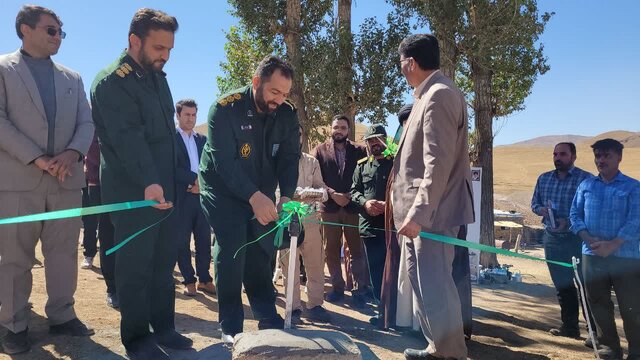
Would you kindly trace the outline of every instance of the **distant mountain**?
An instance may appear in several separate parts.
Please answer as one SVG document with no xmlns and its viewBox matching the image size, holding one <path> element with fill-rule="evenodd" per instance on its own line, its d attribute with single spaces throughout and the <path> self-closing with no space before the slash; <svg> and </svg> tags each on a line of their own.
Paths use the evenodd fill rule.
<svg viewBox="0 0 640 360">
<path fill-rule="evenodd" d="M 633 132 L 621 130 L 616 130 L 603 133 L 592 137 L 588 136 L 572 135 L 553 135 L 538 137 L 505 146 L 530 147 L 551 147 L 560 142 L 572 142 L 578 145 L 589 145 L 598 140 L 606 138 L 612 138 L 617 140 L 624 144 L 626 148 L 640 148 L 640 132 Z"/>
<path fill-rule="evenodd" d="M 538 137 L 531 139 L 515 143 L 507 146 L 537 147 L 549 147 L 561 142 L 568 142 L 579 143 L 591 138 L 592 137 L 587 136 L 573 135 L 551 135 L 547 136 Z"/>
</svg>

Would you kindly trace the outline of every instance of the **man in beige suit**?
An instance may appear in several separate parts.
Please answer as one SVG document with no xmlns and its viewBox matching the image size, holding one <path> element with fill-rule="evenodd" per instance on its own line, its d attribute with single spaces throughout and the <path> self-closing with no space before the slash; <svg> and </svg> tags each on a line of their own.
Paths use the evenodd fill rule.
<svg viewBox="0 0 640 360">
<path fill-rule="evenodd" d="M 91 144 L 94 129 L 81 78 L 78 74 L 52 61 L 50 57 L 56 53 L 65 35 L 61 28 L 62 24 L 57 15 L 49 9 L 25 4 L 16 17 L 16 31 L 22 42 L 21 49 L 13 53 L 0 56 L 0 170 L 0 218 L 4 218 L 77 207 L 81 206 L 81 189 L 85 184 L 82 159 Z M 1 342 L 5 353 L 12 354 L 28 351 L 30 346 L 27 337 L 28 318 L 30 310 L 28 302 L 32 286 L 31 269 L 35 261 L 35 248 L 39 239 L 42 243 L 48 298 L 45 308 L 50 327 L 50 333 L 77 336 L 87 336 L 94 333 L 78 320 L 73 308 L 77 279 L 77 245 L 81 218 L 6 225 L 0 225 L 0 324 L 9 330 Z"/>
<path fill-rule="evenodd" d="M 454 257 L 454 246 L 419 237 L 419 233 L 423 231 L 456 237 L 461 225 L 472 223 L 474 219 L 467 139 L 467 116 L 465 99 L 454 83 L 439 71 L 439 46 L 436 38 L 431 35 L 409 35 L 399 46 L 401 71 L 414 90 L 415 103 L 405 126 L 394 163 L 392 193 L 393 215 L 399 234 L 406 237 L 404 242 L 411 285 L 419 300 L 418 315 L 423 332 L 429 344 L 425 350 L 405 349 L 406 359 L 466 359 L 467 351 L 464 339 L 460 301 L 452 275 L 452 264 Z"/>
</svg>

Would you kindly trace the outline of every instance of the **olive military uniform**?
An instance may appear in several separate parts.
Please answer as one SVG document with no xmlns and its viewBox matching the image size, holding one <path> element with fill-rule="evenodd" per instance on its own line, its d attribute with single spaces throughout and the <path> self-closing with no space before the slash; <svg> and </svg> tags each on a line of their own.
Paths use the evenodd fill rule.
<svg viewBox="0 0 640 360">
<path fill-rule="evenodd" d="M 272 275 L 271 263 L 274 256 L 273 236 L 268 236 L 259 243 L 247 246 L 234 258 L 236 251 L 245 244 L 255 239 L 273 227 L 275 222 L 262 227 L 255 218 L 248 199 L 258 190 L 275 201 L 275 191 L 278 184 L 282 195 L 291 198 L 295 191 L 298 175 L 298 163 L 300 155 L 299 134 L 299 125 L 295 109 L 290 103 L 285 102 L 272 114 L 257 113 L 252 88 L 248 86 L 221 98 L 211 107 L 208 118 L 208 140 L 204 148 L 200 168 L 200 182 L 201 200 L 205 214 L 214 231 L 216 238 L 214 253 L 215 282 L 218 294 L 219 310 L 219 321 L 224 334 L 233 335 L 242 332 L 244 315 L 241 294 L 243 282 L 248 296 L 254 317 L 259 320 L 259 328 L 276 327 L 281 320 L 275 310 L 275 292 L 271 281 Z"/>
<path fill-rule="evenodd" d="M 124 52 L 118 60 L 98 74 L 92 86 L 91 97 L 93 116 L 101 147 L 101 169 L 102 199 L 107 203 L 142 200 L 145 188 L 152 184 L 162 185 L 166 201 L 175 201 L 175 133 L 173 101 L 164 72 L 146 71 Z M 158 210 L 150 207 L 113 213 L 111 218 L 115 228 L 115 243 L 119 243 L 137 231 L 166 217 L 160 224 L 142 233 L 111 256 L 116 256 L 116 289 L 120 302 L 122 341 L 126 348 L 150 335 L 149 324 L 157 335 L 174 328 L 174 284 L 172 274 L 176 259 L 173 235 L 174 228 L 172 210 Z"/>
<path fill-rule="evenodd" d="M 360 236 L 365 246 L 374 294 L 379 300 L 386 256 L 385 225 L 384 214 L 372 216 L 365 211 L 364 205 L 367 200 L 373 200 L 385 201 L 386 188 L 389 175 L 394 161 L 391 156 L 379 159 L 370 156 L 359 160 L 354 172 L 351 193 L 352 201 L 359 205 L 360 216 L 359 220 Z M 365 139 L 381 135 L 383 142 L 386 132 L 383 127 L 372 126 L 365 135 Z"/>
</svg>

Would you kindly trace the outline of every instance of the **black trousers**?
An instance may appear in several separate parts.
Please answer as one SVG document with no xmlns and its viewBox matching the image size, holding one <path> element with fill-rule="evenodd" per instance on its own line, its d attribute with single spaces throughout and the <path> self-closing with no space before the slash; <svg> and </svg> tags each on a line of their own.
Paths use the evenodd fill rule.
<svg viewBox="0 0 640 360">
<path fill-rule="evenodd" d="M 211 251 L 211 246 L 212 242 L 210 225 L 207 222 L 200 204 L 199 195 L 188 193 L 178 202 L 177 229 L 176 239 L 177 253 L 177 260 L 178 266 L 183 277 L 183 284 L 192 284 L 196 282 L 196 274 L 200 283 L 207 283 L 213 280 L 209 271 L 212 258 Z M 191 235 L 193 234 L 195 245 L 195 272 L 192 265 L 191 256 Z"/>
<path fill-rule="evenodd" d="M 214 232 L 216 239 L 213 252 L 215 276 L 215 283 L 218 295 L 219 313 L 219 322 L 223 332 L 229 335 L 234 335 L 243 331 L 244 312 L 241 294 L 243 283 L 255 320 L 272 319 L 278 317 L 275 305 L 276 293 L 272 283 L 272 272 L 271 265 L 275 252 L 275 248 L 273 244 L 273 234 L 264 238 L 261 242 L 252 244 L 239 251 L 236 258 L 233 257 L 237 250 L 246 243 L 254 240 L 275 226 L 273 222 L 263 227 L 255 220 L 249 221 L 251 222 L 214 227 Z"/>
<path fill-rule="evenodd" d="M 574 283 L 574 273 L 573 269 L 560 266 L 555 264 L 547 263 L 552 280 L 557 292 L 557 297 L 561 311 L 562 328 L 571 331 L 579 331 L 580 294 Z M 582 242 L 575 234 L 555 234 L 545 231 L 543 238 L 546 259 L 568 263 L 572 263 L 572 257 L 581 258 L 582 246 Z M 582 272 L 579 267 L 579 274 L 582 278 Z M 593 324 L 593 317 L 590 322 Z"/>
<path fill-rule="evenodd" d="M 613 256 L 605 257 L 582 255 L 582 266 L 586 287 L 586 295 L 592 311 L 598 334 L 598 343 L 619 352 L 621 348 L 614 317 L 614 307 L 611 297 L 611 288 L 615 292 L 629 349 L 629 355 L 640 356 L 640 298 L 638 291 L 640 280 L 640 259 L 623 258 Z"/>
<path fill-rule="evenodd" d="M 111 256 L 115 256 L 115 269 L 116 289 L 120 303 L 121 323 L 121 339 L 125 347 L 150 335 L 150 324 L 155 333 L 161 333 L 174 329 L 175 293 L 173 270 L 176 263 L 175 240 L 175 213 L 170 210 L 163 211 L 152 208 L 137 209 L 113 213 L 111 217 L 115 228 L 115 239 L 116 245 L 141 229 L 158 221 L 168 215 L 161 223 L 140 234 Z"/>
<path fill-rule="evenodd" d="M 381 292 L 386 256 L 386 244 L 384 231 L 374 230 L 369 231 L 375 236 L 369 237 L 361 237 L 365 247 L 366 254 L 373 292 L 375 298 L 379 300 L 381 297 Z"/>
<path fill-rule="evenodd" d="M 99 221 L 99 215 L 88 215 L 82 216 L 83 228 L 83 238 L 82 242 L 84 250 L 82 254 L 86 257 L 94 257 L 97 252 L 97 239 L 98 241 L 97 233 Z M 87 186 L 82 189 L 82 207 L 96 206 L 101 204 L 100 186 Z"/>
</svg>

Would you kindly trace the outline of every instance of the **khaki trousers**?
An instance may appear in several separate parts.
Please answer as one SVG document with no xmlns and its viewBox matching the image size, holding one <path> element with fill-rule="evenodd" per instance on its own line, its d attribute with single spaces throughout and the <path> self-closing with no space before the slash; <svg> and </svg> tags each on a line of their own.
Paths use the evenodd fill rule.
<svg viewBox="0 0 640 360">
<path fill-rule="evenodd" d="M 355 284 L 354 284 L 352 292 L 356 292 L 367 284 L 367 265 L 362 242 L 358 231 L 359 219 L 359 214 L 351 214 L 342 208 L 335 213 L 321 213 L 322 221 L 328 222 L 349 225 L 349 227 L 343 227 L 335 225 L 322 225 L 323 242 L 325 247 L 326 262 L 330 274 L 331 282 L 334 291 L 343 292 L 345 288 L 345 282 L 342 275 L 341 262 L 341 251 L 343 234 L 349 250 L 349 258 L 351 265 L 351 269 Z"/>
<path fill-rule="evenodd" d="M 25 330 L 28 325 L 30 309 L 28 303 L 32 288 L 32 268 L 35 262 L 35 249 L 39 239 L 42 244 L 42 251 L 44 258 L 44 269 L 48 299 L 44 309 L 51 326 L 77 318 L 73 308 L 78 272 L 77 258 L 78 238 L 82 219 L 78 218 L 0 225 L 0 325 L 15 333 Z M 81 189 L 68 190 L 61 187 L 55 177 L 45 174 L 37 188 L 30 191 L 0 191 L 0 218 L 4 218 L 81 207 Z"/>
<path fill-rule="evenodd" d="M 324 298 L 324 259 L 323 244 L 317 214 L 312 214 L 306 219 L 301 221 L 304 228 L 304 241 L 298 249 L 298 254 L 302 256 L 307 277 L 307 299 L 306 308 L 310 309 L 317 306 L 322 306 Z M 293 310 L 301 309 L 300 290 L 300 262 L 296 261 L 293 291 Z M 285 295 L 289 291 L 287 278 L 288 274 L 289 252 L 280 250 L 280 259 L 283 275 L 283 280 L 285 287 Z"/>
<path fill-rule="evenodd" d="M 452 275 L 452 265 L 455 253 L 454 246 L 418 237 L 413 239 L 404 239 L 403 244 L 406 249 L 406 262 L 409 278 L 414 292 L 418 299 L 418 316 L 423 333 L 428 342 L 427 352 L 437 357 L 448 358 L 459 360 L 467 358 L 467 351 L 464 336 L 460 300 Z M 426 229 L 425 231 L 456 238 L 459 231 L 459 226 L 456 227 L 442 231 L 434 231 Z"/>
</svg>

